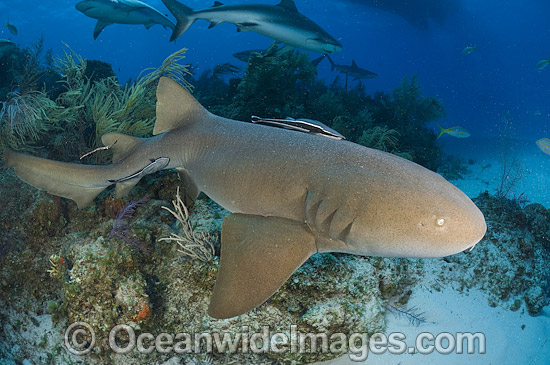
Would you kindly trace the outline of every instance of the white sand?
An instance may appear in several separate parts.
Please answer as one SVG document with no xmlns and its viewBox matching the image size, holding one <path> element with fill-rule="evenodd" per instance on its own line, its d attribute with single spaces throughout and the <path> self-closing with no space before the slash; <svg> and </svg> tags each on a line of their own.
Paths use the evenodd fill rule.
<svg viewBox="0 0 550 365">
<path fill-rule="evenodd" d="M 404 318 L 397 318 L 389 313 L 386 334 L 393 332 L 403 332 L 407 337 L 407 346 L 413 346 L 417 335 L 422 332 L 430 332 L 435 336 L 443 332 L 455 333 L 460 332 L 484 332 L 486 340 L 486 354 L 459 354 L 453 353 L 445 355 L 434 352 L 428 355 L 412 354 L 395 355 L 388 352 L 382 355 L 369 354 L 366 364 L 400 364 L 404 365 L 421 364 L 478 364 L 482 365 L 493 364 L 536 364 L 547 365 L 550 360 L 550 307 L 545 307 L 541 315 L 534 317 L 529 316 L 523 308 L 515 312 L 499 308 L 489 308 L 486 297 L 479 291 L 473 290 L 468 294 L 462 294 L 450 289 L 437 292 L 422 285 L 414 290 L 408 305 L 415 306 L 425 312 L 426 322 L 416 327 L 412 325 Z M 354 363 L 345 356 L 328 363 L 341 365 Z"/>
<path fill-rule="evenodd" d="M 523 193 L 525 198 L 531 203 L 539 203 L 550 209 L 550 195 L 549 191 L 550 181 L 550 156 L 542 152 L 536 145 L 534 140 L 521 140 L 515 139 L 507 144 L 498 138 L 493 139 L 477 138 L 458 139 L 448 136 L 444 136 L 439 139 L 443 152 L 456 155 L 466 160 L 472 159 L 476 164 L 468 165 L 471 174 L 463 175 L 464 179 L 451 181 L 472 198 L 486 190 L 493 194 L 500 184 L 503 168 L 503 157 L 506 150 L 509 161 L 517 160 L 520 168 L 525 174 L 512 191 L 509 197 L 517 196 Z M 491 166 L 482 170 L 482 166 L 486 166 L 490 164 Z"/>
</svg>

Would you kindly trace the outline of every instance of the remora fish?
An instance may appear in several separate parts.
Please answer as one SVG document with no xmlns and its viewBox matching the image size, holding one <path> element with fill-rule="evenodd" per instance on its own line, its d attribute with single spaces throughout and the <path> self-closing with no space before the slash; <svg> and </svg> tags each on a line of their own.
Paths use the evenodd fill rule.
<svg viewBox="0 0 550 365">
<path fill-rule="evenodd" d="M 148 29 L 155 24 L 159 24 L 165 27 L 175 28 L 175 24 L 163 14 L 149 5 L 141 1 L 135 0 L 84 0 L 76 4 L 75 8 L 87 16 L 98 20 L 94 32 L 94 39 L 96 39 L 105 27 L 114 23 L 123 24 L 142 24 Z"/>
<path fill-rule="evenodd" d="M 270 118 L 265 118 L 252 115 L 251 118 L 252 123 L 267 125 L 307 133 L 309 133 L 333 139 L 342 140 L 346 138 L 342 134 L 320 122 L 315 120 L 304 118 L 295 119 L 288 116 L 286 119 Z"/>
<path fill-rule="evenodd" d="M 436 139 L 439 139 L 442 135 L 447 134 L 456 138 L 466 138 L 471 136 L 470 132 L 464 128 L 460 126 L 456 126 L 448 128 L 443 127 L 437 123 L 436 122 L 437 125 L 440 129 L 440 133 Z"/>
<path fill-rule="evenodd" d="M 298 12 L 293 0 L 283 0 L 277 5 L 254 4 L 224 5 L 216 0 L 213 7 L 196 11 L 174 0 L 161 0 L 177 19 L 177 23 L 171 38 L 171 42 L 180 36 L 198 19 L 204 19 L 210 21 L 210 28 L 223 22 L 235 24 L 238 31 L 253 31 L 284 43 L 286 48 L 293 47 L 323 53 L 333 53 L 342 51 L 342 45 L 314 22 Z"/>
<path fill-rule="evenodd" d="M 403 158 L 346 141 L 222 118 L 207 111 L 185 90 L 173 80 L 162 77 L 157 88 L 157 117 L 153 137 L 141 139 L 116 133 L 103 135 L 102 142 L 113 149 L 113 163 L 109 165 L 82 165 L 49 160 L 5 150 L 6 167 L 13 167 L 17 175 L 27 183 L 56 195 L 74 200 L 80 208 L 88 206 L 102 190 L 116 180 L 117 194 L 125 194 L 148 170 L 176 168 L 185 184 L 186 200 L 192 203 L 201 191 L 232 213 L 223 221 L 220 265 L 208 312 L 214 318 L 226 318 L 240 315 L 263 303 L 312 255 L 318 252 L 339 252 L 363 255 L 401 257 L 439 257 L 457 253 L 477 244 L 486 233 L 486 224 L 482 213 L 465 194 L 438 174 Z"/>
<path fill-rule="evenodd" d="M 346 75 L 354 78 L 354 80 L 365 79 L 370 79 L 378 77 L 378 75 L 368 70 L 362 68 L 357 65 L 353 59 L 351 66 L 335 64 L 328 54 L 327 57 L 331 65 L 331 70 L 335 69 L 340 72 Z"/>
</svg>

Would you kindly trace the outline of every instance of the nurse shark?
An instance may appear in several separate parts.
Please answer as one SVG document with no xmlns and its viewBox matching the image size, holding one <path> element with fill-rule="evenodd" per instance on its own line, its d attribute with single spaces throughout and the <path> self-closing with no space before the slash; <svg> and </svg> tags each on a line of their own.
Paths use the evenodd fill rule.
<svg viewBox="0 0 550 365">
<path fill-rule="evenodd" d="M 319 252 L 338 252 L 362 255 L 394 257 L 440 257 L 457 253 L 476 245 L 487 231 L 483 214 L 465 194 L 439 175 L 417 164 L 394 155 L 346 141 L 301 132 L 227 119 L 211 114 L 174 80 L 162 77 L 157 88 L 156 121 L 153 138 L 137 138 L 117 133 L 105 134 L 101 140 L 113 150 L 113 163 L 106 165 L 85 165 L 54 161 L 5 150 L 6 167 L 12 167 L 21 179 L 34 186 L 56 195 L 74 200 L 80 208 L 87 206 L 107 186 L 115 183 L 118 195 L 126 194 L 144 175 L 163 169 L 177 169 L 185 186 L 185 201 L 192 203 L 201 191 L 232 213 L 222 223 L 220 264 L 208 311 L 213 318 L 228 318 L 242 314 L 262 304 L 312 255 Z"/>
</svg>

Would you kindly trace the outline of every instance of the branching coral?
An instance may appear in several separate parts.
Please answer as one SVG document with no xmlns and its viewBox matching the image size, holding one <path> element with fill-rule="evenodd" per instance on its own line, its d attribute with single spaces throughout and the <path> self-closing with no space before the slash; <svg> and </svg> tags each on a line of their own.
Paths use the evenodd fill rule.
<svg viewBox="0 0 550 365">
<path fill-rule="evenodd" d="M 190 74 L 186 66 L 179 63 L 184 57 L 185 49 L 181 49 L 166 58 L 160 67 L 156 69 L 147 69 L 142 72 L 135 83 L 120 89 L 119 84 L 112 78 L 104 79 L 94 84 L 94 99 L 91 106 L 93 117 L 96 127 L 94 145 L 98 145 L 102 135 L 112 132 L 121 132 L 139 137 L 143 137 L 152 133 L 155 119 L 155 92 L 154 85 L 162 75 L 172 78 L 185 86 L 189 91 L 193 88 L 184 78 Z"/>
<path fill-rule="evenodd" d="M 182 234 L 180 235 L 172 233 L 170 237 L 161 238 L 159 241 L 175 241 L 180 247 L 180 252 L 189 257 L 195 259 L 205 262 L 211 262 L 214 256 L 214 247 L 215 237 L 207 233 L 201 232 L 195 232 L 189 218 L 189 212 L 182 200 L 179 193 L 179 186 L 176 193 L 176 199 L 172 201 L 172 203 L 174 210 L 166 207 L 161 207 L 170 212 L 177 220 L 181 227 Z"/>
<path fill-rule="evenodd" d="M 503 127 L 500 136 L 501 144 L 500 142 L 501 150 L 500 152 L 501 170 L 498 186 L 495 193 L 497 197 L 509 197 L 510 195 L 518 185 L 520 181 L 524 179 L 529 173 L 517 156 L 517 153 L 514 153 L 512 145 L 512 137 L 511 133 L 512 127 L 510 116 L 506 114 L 503 120 Z"/>
<path fill-rule="evenodd" d="M 385 126 L 376 126 L 372 128 L 364 131 L 360 139 L 359 137 L 358 143 L 367 147 L 378 149 L 384 151 L 392 151 L 398 148 L 398 142 L 399 132 L 394 129 L 390 129 Z"/>
<path fill-rule="evenodd" d="M 51 127 L 51 122 L 47 112 L 56 108 L 55 103 L 48 98 L 44 93 L 36 91 L 23 94 L 15 93 L 11 93 L 7 101 L 2 102 L 2 107 L 0 111 L 0 145 L 7 146 L 14 149 L 19 150 L 29 149 L 32 142 L 38 140 L 42 134 L 48 131 Z"/>
<path fill-rule="evenodd" d="M 55 67 L 63 79 L 62 83 L 66 91 L 60 94 L 56 101 L 60 108 L 51 114 L 51 118 L 57 128 L 62 131 L 54 142 L 54 149 L 60 153 L 62 158 L 73 159 L 87 149 L 99 146 L 102 135 L 113 132 L 120 132 L 139 137 L 144 137 L 152 134 L 155 118 L 155 84 L 161 76 L 168 76 L 183 84 L 189 89 L 192 87 L 184 79 L 189 73 L 186 66 L 179 63 L 184 57 L 185 49 L 180 50 L 167 57 L 158 69 L 147 69 L 142 72 L 136 81 L 122 88 L 115 77 L 92 79 L 86 76 L 88 62 L 66 46 L 63 56 L 56 59 Z"/>
<path fill-rule="evenodd" d="M 235 97 L 231 107 L 239 110 L 238 119 L 247 120 L 251 114 L 277 117 L 296 116 L 303 116 L 304 105 L 307 101 L 310 90 L 315 83 L 316 69 L 309 61 L 305 53 L 295 52 L 287 52 L 281 55 L 263 57 L 259 54 L 253 53 L 250 58 L 244 77 L 238 87 L 238 93 Z"/>
<path fill-rule="evenodd" d="M 38 41 L 31 43 L 30 49 L 25 49 L 24 52 L 26 53 L 25 62 L 21 64 L 22 69 L 21 73 L 18 74 L 16 78 L 19 89 L 23 92 L 28 92 L 32 90 L 36 90 L 38 85 L 38 81 L 45 71 L 41 66 L 40 58 L 43 51 L 44 37 L 42 36 L 36 40 Z"/>
<path fill-rule="evenodd" d="M 54 61 L 54 66 L 57 71 L 64 79 L 63 83 L 66 84 L 68 91 L 81 89 L 82 85 L 86 80 L 84 76 L 87 64 L 85 60 L 81 56 L 77 54 L 66 44 L 64 44 L 66 48 L 62 57 L 56 57 Z"/>
</svg>

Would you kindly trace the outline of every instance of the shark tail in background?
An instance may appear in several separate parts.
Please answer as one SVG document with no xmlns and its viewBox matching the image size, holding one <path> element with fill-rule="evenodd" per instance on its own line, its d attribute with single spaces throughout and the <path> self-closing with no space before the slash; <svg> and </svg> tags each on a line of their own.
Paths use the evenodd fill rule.
<svg viewBox="0 0 550 365">
<path fill-rule="evenodd" d="M 170 41 L 174 41 L 179 37 L 193 24 L 196 19 L 193 17 L 194 13 L 193 9 L 187 6 L 182 4 L 175 0 L 161 0 L 172 14 L 173 14 L 177 21 L 177 23 L 173 31 Z"/>
<path fill-rule="evenodd" d="M 440 132 L 436 139 L 436 140 L 440 138 L 442 135 L 446 133 L 446 129 L 442 127 L 442 126 L 437 123 L 436 123 L 439 128 L 440 128 Z"/>
<path fill-rule="evenodd" d="M 329 55 L 326 55 L 326 56 L 328 59 L 331 65 L 331 71 L 334 71 L 335 67 L 335 65 L 333 61 L 332 60 Z"/>
<path fill-rule="evenodd" d="M 317 67 L 321 62 L 321 61 L 328 55 L 324 54 L 319 57 L 311 61 L 311 64 L 315 67 Z"/>
</svg>

